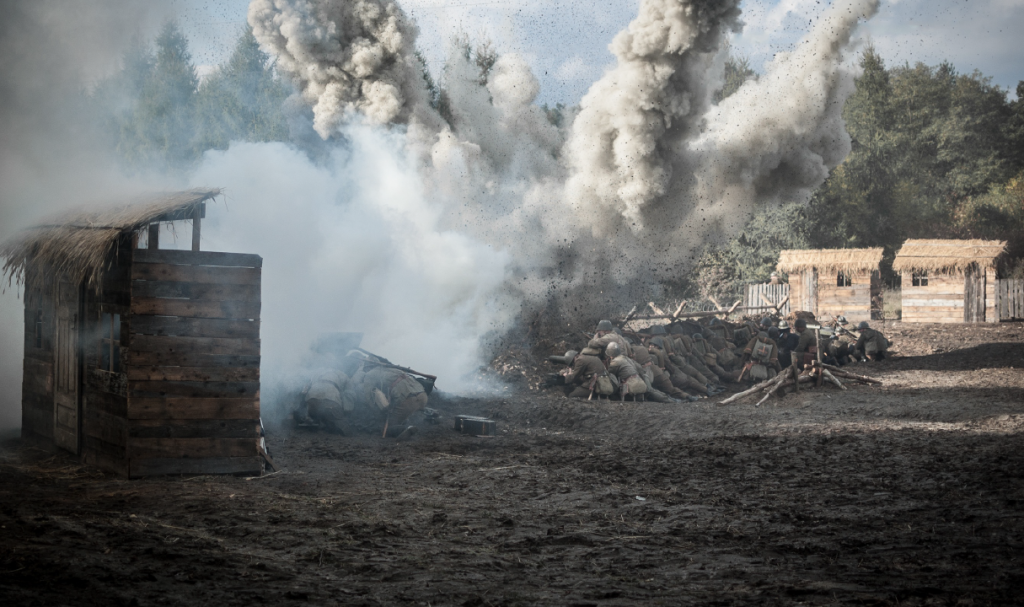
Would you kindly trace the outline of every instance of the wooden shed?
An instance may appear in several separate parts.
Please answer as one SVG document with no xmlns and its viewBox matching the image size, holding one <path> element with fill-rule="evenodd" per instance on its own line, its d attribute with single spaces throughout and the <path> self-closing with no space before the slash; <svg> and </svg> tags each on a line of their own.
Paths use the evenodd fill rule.
<svg viewBox="0 0 1024 607">
<path fill-rule="evenodd" d="M 894 259 L 893 269 L 901 274 L 902 288 L 902 321 L 909 322 L 961 323 L 966 322 L 998 322 L 997 297 L 996 262 L 1006 249 L 1006 241 L 962 240 L 907 240 Z"/>
<path fill-rule="evenodd" d="M 844 315 L 850 322 L 870 320 L 872 316 L 872 301 L 881 295 L 879 268 L 883 253 L 883 248 L 854 249 L 782 250 L 777 269 L 789 275 L 790 293 L 790 305 L 793 310 L 809 311 L 819 317 Z"/>
<path fill-rule="evenodd" d="M 25 327 L 22 434 L 41 437 L 81 457 L 83 461 L 130 477 L 166 474 L 260 473 L 263 468 L 259 402 L 261 257 L 255 255 L 199 251 L 200 230 L 206 203 L 221 192 L 215 188 L 151 196 L 105 210 L 73 213 L 26 231 L 0 247 L 6 277 L 24 283 Z M 176 221 L 176 229 L 192 224 L 192 250 L 159 249 L 160 224 Z"/>
</svg>

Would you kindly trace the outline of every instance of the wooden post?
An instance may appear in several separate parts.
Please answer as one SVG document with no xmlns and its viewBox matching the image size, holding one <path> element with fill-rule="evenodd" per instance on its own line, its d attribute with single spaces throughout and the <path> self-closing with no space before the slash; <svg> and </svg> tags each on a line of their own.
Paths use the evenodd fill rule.
<svg viewBox="0 0 1024 607">
<path fill-rule="evenodd" d="M 193 223 L 192 238 L 192 251 L 200 251 L 201 220 L 202 216 L 202 205 L 196 205 L 194 210 L 192 219 Z"/>
<path fill-rule="evenodd" d="M 823 381 L 822 369 L 821 338 L 820 328 L 815 329 L 816 343 L 817 373 L 816 386 L 819 387 L 822 385 Z"/>
<path fill-rule="evenodd" d="M 152 223 L 149 225 L 148 236 L 148 249 L 153 250 L 159 249 L 159 239 L 160 223 Z"/>
</svg>

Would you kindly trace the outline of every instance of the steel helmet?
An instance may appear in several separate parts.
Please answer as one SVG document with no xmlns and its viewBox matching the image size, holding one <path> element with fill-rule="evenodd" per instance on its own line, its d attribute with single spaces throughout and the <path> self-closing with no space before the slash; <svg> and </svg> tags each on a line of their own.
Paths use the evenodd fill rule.
<svg viewBox="0 0 1024 607">
<path fill-rule="evenodd" d="M 780 320 L 778 324 L 778 328 L 780 332 L 784 330 L 789 329 L 789 325 L 787 321 L 785 320 Z"/>
<path fill-rule="evenodd" d="M 840 315 L 836 318 L 837 322 L 841 325 L 846 325 L 849 323 L 848 322 L 845 316 Z"/>
<path fill-rule="evenodd" d="M 650 327 L 650 335 L 666 335 L 667 333 L 664 325 L 654 325 Z"/>
<path fill-rule="evenodd" d="M 605 351 L 606 355 L 610 358 L 614 358 L 621 354 L 621 348 L 617 342 L 611 342 L 606 346 Z"/>
<path fill-rule="evenodd" d="M 760 320 L 760 325 L 763 327 L 770 327 L 772 323 L 770 317 L 766 316 L 765 316 Z"/>
<path fill-rule="evenodd" d="M 610 320 L 600 320 L 597 326 L 597 331 L 613 331 L 614 327 Z"/>
<path fill-rule="evenodd" d="M 861 321 L 858 325 L 858 330 L 870 329 L 869 324 L 867 321 L 866 321 Z"/>
</svg>

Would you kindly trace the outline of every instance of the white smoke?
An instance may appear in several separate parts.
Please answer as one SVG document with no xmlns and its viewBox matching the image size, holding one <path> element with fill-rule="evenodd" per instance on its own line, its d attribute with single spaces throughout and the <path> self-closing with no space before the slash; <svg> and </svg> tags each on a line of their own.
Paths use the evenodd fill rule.
<svg viewBox="0 0 1024 607">
<path fill-rule="evenodd" d="M 324 139 L 350 133 L 341 126 L 357 120 L 393 127 L 391 139 L 408 152 L 405 168 L 416 175 L 405 180 L 432 213 L 425 225 L 508 253 L 501 270 L 508 279 L 446 305 L 485 310 L 495 302 L 551 303 L 553 293 L 574 295 L 556 308 L 592 311 L 626 303 L 616 298 L 656 291 L 659 280 L 680 278 L 696 248 L 708 239 L 734 233 L 759 206 L 806 200 L 850 150 L 841 116 L 842 106 L 852 89 L 852 76 L 842 67 L 858 21 L 875 13 L 879 0 L 839 0 L 791 54 L 780 54 L 759 79 L 715 107 L 711 98 L 722 82 L 729 33 L 741 28 L 739 0 L 641 0 L 638 17 L 611 42 L 616 63 L 588 92 L 568 128 L 554 128 L 534 103 L 540 87 L 523 57 L 502 55 L 486 75 L 460 45 L 452 48 L 443 75 L 445 118 L 431 107 L 415 46 L 417 29 L 393 0 L 253 0 L 248 17 L 261 44 L 279 58 L 278 68 L 294 82 L 313 111 L 317 130 Z M 511 319 L 503 316 L 484 325 L 503 329 Z M 502 305 L 502 315 L 516 306 Z"/>
</svg>

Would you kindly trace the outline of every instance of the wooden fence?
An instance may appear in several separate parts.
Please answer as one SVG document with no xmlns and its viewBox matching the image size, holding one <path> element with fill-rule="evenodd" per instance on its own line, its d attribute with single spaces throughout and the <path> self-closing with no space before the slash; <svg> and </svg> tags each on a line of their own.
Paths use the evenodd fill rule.
<svg viewBox="0 0 1024 607">
<path fill-rule="evenodd" d="M 1024 320 L 1024 279 L 1002 279 L 997 281 L 997 296 L 999 320 Z"/>
<path fill-rule="evenodd" d="M 790 284 L 776 284 L 764 283 L 747 285 L 744 300 L 744 306 L 747 310 L 765 313 L 774 313 L 776 309 L 768 304 L 776 304 L 785 301 L 779 313 L 783 316 L 789 315 L 791 308 L 789 299 L 790 289 Z"/>
</svg>

